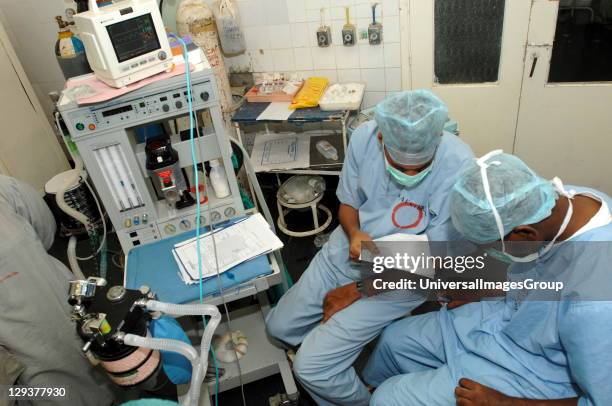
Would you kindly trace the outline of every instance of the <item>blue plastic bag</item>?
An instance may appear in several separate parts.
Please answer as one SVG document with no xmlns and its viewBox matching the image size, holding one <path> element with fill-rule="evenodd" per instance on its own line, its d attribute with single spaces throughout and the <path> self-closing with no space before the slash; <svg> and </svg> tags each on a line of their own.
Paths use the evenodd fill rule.
<svg viewBox="0 0 612 406">
<path fill-rule="evenodd" d="M 182 355 L 174 352 L 164 351 L 160 351 L 162 358 L 162 365 L 165 373 L 173 384 L 185 384 L 190 382 L 192 373 L 192 369 L 190 361 Z M 180 340 L 190 345 L 192 344 L 180 325 L 175 319 L 169 316 L 163 316 L 158 319 L 152 320 L 150 327 L 151 333 L 154 338 L 162 338 Z"/>
</svg>

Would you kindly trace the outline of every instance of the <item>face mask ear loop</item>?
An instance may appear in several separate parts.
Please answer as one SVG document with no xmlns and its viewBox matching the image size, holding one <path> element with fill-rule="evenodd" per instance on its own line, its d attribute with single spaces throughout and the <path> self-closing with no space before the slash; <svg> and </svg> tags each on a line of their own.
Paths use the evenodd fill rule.
<svg viewBox="0 0 612 406">
<path fill-rule="evenodd" d="M 573 205 L 571 199 L 572 198 L 568 198 L 569 205 L 564 219 L 557 233 L 553 239 L 538 253 L 533 254 L 526 257 L 521 258 L 519 257 L 509 256 L 514 262 L 518 262 L 523 263 L 530 262 L 542 256 L 551 250 L 559 236 L 564 232 L 568 225 L 572 217 L 573 213 Z"/>
<path fill-rule="evenodd" d="M 558 238 L 566 229 L 573 215 L 573 205 L 571 199 L 573 198 L 569 197 L 568 196 L 568 201 L 569 205 L 567 210 L 566 215 L 557 233 L 550 243 L 548 245 L 544 251 L 544 253 L 551 249 L 555 242 Z"/>
<path fill-rule="evenodd" d="M 385 169 L 391 166 L 387 157 L 387 152 L 386 147 L 384 143 L 384 140 L 381 140 L 383 156 L 384 159 Z"/>
<path fill-rule="evenodd" d="M 475 161 L 480 166 L 480 170 L 483 183 L 483 187 L 485 195 L 490 206 L 499 232 L 502 246 L 502 252 L 506 253 L 504 238 L 505 236 L 503 223 L 499 214 L 494 204 L 490 189 L 490 186 L 487 173 L 487 169 L 490 165 L 494 165 L 499 166 L 502 162 L 496 161 L 489 163 L 485 162 L 491 157 L 502 153 L 502 150 L 494 150 L 480 158 Z"/>
<path fill-rule="evenodd" d="M 563 195 L 569 199 L 573 199 L 576 193 L 576 191 L 572 189 L 573 190 L 566 190 L 561 179 L 558 177 L 554 177 L 551 182 L 559 194 Z"/>
<path fill-rule="evenodd" d="M 564 219 L 556 235 L 555 236 L 545 249 L 544 253 L 551 249 L 555 242 L 559 237 L 566 229 L 570 222 L 573 215 L 573 205 L 572 201 L 574 196 L 576 192 L 573 190 L 567 191 L 564 187 L 563 183 L 559 177 L 554 177 L 552 182 L 556 190 L 562 195 L 568 198 L 568 208 Z"/>
<path fill-rule="evenodd" d="M 381 142 L 384 166 L 385 172 L 390 165 L 390 164 L 387 158 L 387 154 L 386 149 L 383 138 L 381 138 Z M 393 181 L 390 177 L 387 177 L 388 179 L 386 183 L 386 192 L 388 192 Z"/>
</svg>

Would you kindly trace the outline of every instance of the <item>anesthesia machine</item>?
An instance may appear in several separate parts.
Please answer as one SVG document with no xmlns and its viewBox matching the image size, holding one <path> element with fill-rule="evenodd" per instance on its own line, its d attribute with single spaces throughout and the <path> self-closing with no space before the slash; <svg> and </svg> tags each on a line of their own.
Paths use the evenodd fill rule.
<svg viewBox="0 0 612 406">
<path fill-rule="evenodd" d="M 225 171 L 230 194 L 218 197 L 204 185 L 205 174 L 200 174 L 200 190 L 204 192 L 202 198 L 201 225 L 215 224 L 242 214 L 244 210 L 232 162 L 230 141 L 224 129 L 215 81 L 210 67 L 191 72 L 191 91 L 195 125 L 194 135 L 196 150 L 193 157 L 190 145 L 189 126 L 184 124 L 182 132 L 180 124 L 189 121 L 188 89 L 183 75 L 158 81 L 109 101 L 90 105 L 79 105 L 64 94 L 60 100 L 58 109 L 88 173 L 100 196 L 125 253 L 135 246 L 148 243 L 194 229 L 196 222 L 195 188 L 189 175 L 193 173 L 194 158 L 199 171 L 205 172 L 205 164 L 222 162 L 221 169 Z"/>
</svg>

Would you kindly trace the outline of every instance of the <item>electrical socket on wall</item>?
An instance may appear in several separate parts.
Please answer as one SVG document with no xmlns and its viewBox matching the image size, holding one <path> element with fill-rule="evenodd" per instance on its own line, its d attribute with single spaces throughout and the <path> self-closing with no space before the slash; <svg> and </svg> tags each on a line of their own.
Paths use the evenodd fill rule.
<svg viewBox="0 0 612 406">
<path fill-rule="evenodd" d="M 368 27 L 368 36 L 370 45 L 378 45 L 382 43 L 382 24 L 376 21 L 376 9 L 379 3 L 374 3 L 372 6 L 372 23 Z"/>
<path fill-rule="evenodd" d="M 342 37 L 344 46 L 353 46 L 357 42 L 356 33 L 356 28 L 350 21 L 350 7 L 345 7 L 345 13 L 346 21 L 342 29 Z"/>
<path fill-rule="evenodd" d="M 354 46 L 357 40 L 356 37 L 356 31 L 355 27 L 351 24 L 350 25 L 346 24 L 342 29 L 343 43 L 344 46 Z"/>
<path fill-rule="evenodd" d="M 330 46 L 332 41 L 331 36 L 331 30 L 329 26 L 321 26 L 317 31 L 316 36 L 317 34 L 317 43 L 319 47 L 326 47 Z"/>
<path fill-rule="evenodd" d="M 378 23 L 374 23 L 369 25 L 368 30 L 368 34 L 369 44 L 372 45 L 380 45 L 382 42 L 383 29 L 382 24 Z"/>
</svg>

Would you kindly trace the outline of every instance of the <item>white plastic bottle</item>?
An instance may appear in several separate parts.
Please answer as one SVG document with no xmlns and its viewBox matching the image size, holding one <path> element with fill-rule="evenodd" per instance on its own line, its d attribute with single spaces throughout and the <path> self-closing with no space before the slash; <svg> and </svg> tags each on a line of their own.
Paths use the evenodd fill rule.
<svg viewBox="0 0 612 406">
<path fill-rule="evenodd" d="M 211 168 L 209 176 L 216 197 L 221 199 L 226 197 L 230 195 L 230 190 L 226 174 L 218 159 L 210 160 L 210 168 Z"/>
</svg>

